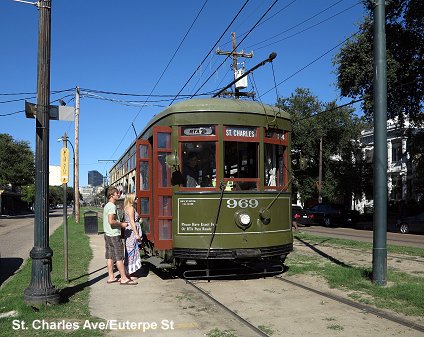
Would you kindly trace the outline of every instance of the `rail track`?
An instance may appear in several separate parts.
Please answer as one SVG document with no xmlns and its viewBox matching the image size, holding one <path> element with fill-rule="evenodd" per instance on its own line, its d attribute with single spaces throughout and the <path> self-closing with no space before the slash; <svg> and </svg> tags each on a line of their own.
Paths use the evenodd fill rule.
<svg viewBox="0 0 424 337">
<path fill-rule="evenodd" d="M 278 276 L 268 277 L 301 289 L 310 293 L 313 293 L 327 299 L 330 299 L 337 302 L 355 309 L 359 309 L 363 313 L 374 315 L 380 318 L 403 326 L 420 332 L 424 332 L 424 326 L 387 312 L 364 304 L 359 303 L 337 295 L 325 292 L 304 284 L 286 278 L 282 275 Z M 219 300 L 206 290 L 199 286 L 196 281 L 186 280 L 186 283 L 206 297 L 223 310 L 254 332 L 259 336 L 269 336 L 269 335 L 241 316 Z M 208 282 L 216 282 L 220 280 L 212 280 Z M 198 282 L 206 282 L 203 280 Z"/>
</svg>

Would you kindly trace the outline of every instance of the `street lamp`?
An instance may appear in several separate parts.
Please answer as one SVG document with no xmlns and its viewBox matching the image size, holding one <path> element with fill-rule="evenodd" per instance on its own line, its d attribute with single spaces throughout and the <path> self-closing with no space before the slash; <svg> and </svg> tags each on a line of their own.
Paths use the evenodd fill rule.
<svg viewBox="0 0 424 337">
<path fill-rule="evenodd" d="M 75 220 L 75 203 L 80 201 L 76 199 L 78 195 L 75 189 L 75 174 L 76 170 L 75 163 L 75 151 L 73 146 L 65 132 L 65 134 L 62 137 L 57 139 L 58 142 L 62 141 L 62 142 L 66 141 L 71 146 L 73 153 L 73 172 L 74 176 L 73 183 L 74 196 L 73 209 L 73 216 Z"/>
</svg>

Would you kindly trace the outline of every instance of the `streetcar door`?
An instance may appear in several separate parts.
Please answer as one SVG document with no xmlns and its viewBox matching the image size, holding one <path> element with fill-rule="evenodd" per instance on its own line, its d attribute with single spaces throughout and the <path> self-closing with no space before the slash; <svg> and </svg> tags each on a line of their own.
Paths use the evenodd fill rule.
<svg viewBox="0 0 424 337">
<path fill-rule="evenodd" d="M 155 126 L 153 134 L 153 166 L 154 198 L 154 223 L 153 228 L 155 248 L 162 250 L 172 248 L 172 195 L 171 174 L 171 170 L 166 163 L 166 156 L 171 154 L 171 127 Z"/>
<path fill-rule="evenodd" d="M 137 207 L 137 209 L 143 222 L 143 232 L 145 232 L 148 239 L 152 241 L 153 233 L 151 225 L 152 223 L 152 183 L 152 164 L 151 166 L 152 151 L 151 144 L 146 140 L 138 139 L 136 143 L 137 149 L 136 155 L 137 167 L 137 171 L 139 175 L 136 180 L 137 182 L 137 196 L 139 200 Z"/>
</svg>

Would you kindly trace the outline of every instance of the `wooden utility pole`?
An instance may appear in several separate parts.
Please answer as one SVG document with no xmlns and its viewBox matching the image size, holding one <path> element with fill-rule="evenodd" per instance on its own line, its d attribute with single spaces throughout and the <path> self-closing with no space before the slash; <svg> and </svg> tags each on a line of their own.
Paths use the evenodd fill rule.
<svg viewBox="0 0 424 337">
<path fill-rule="evenodd" d="M 75 116 L 75 138 L 74 142 L 75 148 L 75 158 L 74 179 L 74 192 L 75 214 L 75 223 L 79 224 L 79 213 L 80 209 L 79 196 L 79 123 L 80 101 L 80 89 L 77 85 L 76 90 L 76 98 L 75 103 L 76 101 Z"/>
<path fill-rule="evenodd" d="M 216 52 L 219 55 L 228 55 L 232 57 L 233 63 L 233 67 L 234 75 L 236 76 L 238 68 L 238 63 L 237 61 L 238 57 L 251 58 L 253 57 L 253 52 L 247 54 L 242 50 L 241 52 L 237 52 L 236 49 L 237 46 L 236 41 L 236 33 L 232 31 L 232 51 L 222 51 L 218 48 Z M 240 95 L 236 84 L 235 86 L 235 90 L 234 94 L 237 99 Z"/>
</svg>

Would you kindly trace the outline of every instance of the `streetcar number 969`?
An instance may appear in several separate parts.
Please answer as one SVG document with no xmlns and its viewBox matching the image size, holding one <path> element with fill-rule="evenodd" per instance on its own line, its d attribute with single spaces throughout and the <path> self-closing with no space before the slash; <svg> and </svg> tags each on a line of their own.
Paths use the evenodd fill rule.
<svg viewBox="0 0 424 337">
<path fill-rule="evenodd" d="M 258 207 L 258 200 L 254 199 L 228 199 L 227 202 L 227 208 L 237 208 L 235 207 L 242 208 L 254 208 Z"/>
</svg>

